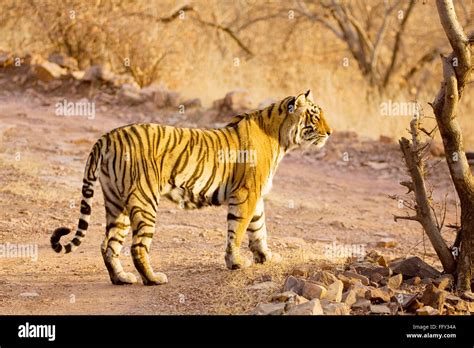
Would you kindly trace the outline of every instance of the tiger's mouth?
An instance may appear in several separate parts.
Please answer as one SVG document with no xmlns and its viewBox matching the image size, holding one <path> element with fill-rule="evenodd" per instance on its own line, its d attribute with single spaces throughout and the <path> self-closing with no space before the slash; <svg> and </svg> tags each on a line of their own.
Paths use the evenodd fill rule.
<svg viewBox="0 0 474 348">
<path fill-rule="evenodd" d="M 327 140 L 330 137 L 327 135 L 322 136 L 320 135 L 315 135 L 310 141 L 311 145 L 315 146 L 317 148 L 322 148 L 325 144 Z"/>
</svg>

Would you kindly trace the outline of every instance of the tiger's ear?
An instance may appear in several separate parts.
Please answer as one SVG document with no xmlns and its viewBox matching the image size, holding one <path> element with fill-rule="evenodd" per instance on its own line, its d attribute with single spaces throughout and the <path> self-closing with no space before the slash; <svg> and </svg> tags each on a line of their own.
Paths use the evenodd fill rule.
<svg viewBox="0 0 474 348">
<path fill-rule="evenodd" d="M 307 100 L 314 101 L 313 96 L 311 90 L 308 90 L 305 94 Z"/>
<path fill-rule="evenodd" d="M 306 105 L 308 99 L 311 100 L 312 100 L 312 95 L 310 90 L 309 90 L 305 93 L 301 94 L 296 97 L 295 104 L 295 108 L 301 107 L 305 105 Z"/>
</svg>

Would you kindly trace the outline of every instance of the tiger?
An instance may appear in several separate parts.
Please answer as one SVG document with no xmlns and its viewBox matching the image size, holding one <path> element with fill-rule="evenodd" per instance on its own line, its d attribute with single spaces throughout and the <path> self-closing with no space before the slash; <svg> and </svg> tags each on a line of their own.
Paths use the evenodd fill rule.
<svg viewBox="0 0 474 348">
<path fill-rule="evenodd" d="M 249 266 L 252 262 L 240 256 L 240 249 L 244 236 L 248 234 L 249 246 L 255 263 L 265 263 L 277 259 L 268 246 L 263 197 L 270 191 L 274 175 L 280 162 L 286 153 L 299 147 L 323 148 L 332 131 L 326 120 L 322 109 L 314 103 L 311 90 L 299 95 L 288 97 L 263 109 L 234 116 L 226 126 L 214 129 L 180 128 L 157 124 L 133 124 L 117 128 L 101 136 L 93 146 L 86 163 L 83 180 L 79 222 L 74 238 L 64 246 L 59 240 L 72 231 L 65 227 L 57 228 L 52 234 L 50 240 L 52 249 L 58 253 L 69 253 L 75 250 L 84 240 L 89 224 L 95 182 L 99 179 L 103 194 L 106 213 L 106 234 L 101 246 L 102 255 L 112 283 L 116 285 L 132 284 L 137 282 L 137 278 L 133 273 L 124 271 L 119 258 L 125 238 L 132 229 L 131 253 L 134 265 L 140 276 L 144 285 L 156 285 L 168 283 L 166 273 L 154 272 L 150 263 L 150 249 L 155 227 L 159 199 L 164 197 L 178 204 L 185 209 L 227 205 L 227 237 L 225 253 L 225 264 L 228 269 L 235 270 Z M 244 156 L 226 155 L 232 152 L 248 154 Z"/>
</svg>

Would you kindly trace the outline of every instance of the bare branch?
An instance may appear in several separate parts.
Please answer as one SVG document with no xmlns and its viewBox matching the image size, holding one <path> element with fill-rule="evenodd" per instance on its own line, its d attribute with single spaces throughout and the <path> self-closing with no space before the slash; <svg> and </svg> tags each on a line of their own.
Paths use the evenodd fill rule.
<svg viewBox="0 0 474 348">
<path fill-rule="evenodd" d="M 344 36 L 343 32 L 338 30 L 335 25 L 321 15 L 316 15 L 310 12 L 306 5 L 303 1 L 296 1 L 297 7 L 296 9 L 298 13 L 299 13 L 305 16 L 309 19 L 313 21 L 321 23 L 324 26 L 332 32 L 337 37 L 342 40 L 344 40 Z"/>
<path fill-rule="evenodd" d="M 413 182 L 406 181 L 402 181 L 401 183 L 400 181 L 400 185 L 404 186 L 408 188 L 408 192 L 406 192 L 406 194 L 410 194 L 409 193 L 414 191 L 414 187 Z"/>
<path fill-rule="evenodd" d="M 412 216 L 406 215 L 408 216 L 402 216 L 394 215 L 394 221 L 397 222 L 399 221 L 397 220 L 408 220 L 420 222 L 420 218 L 417 216 Z"/>
<path fill-rule="evenodd" d="M 422 225 L 432 244 L 442 264 L 445 271 L 451 273 L 455 270 L 455 261 L 440 233 L 440 227 L 431 205 L 424 179 L 424 167 L 421 155 L 423 147 L 420 147 L 420 141 L 418 137 L 419 122 L 418 118 L 413 118 L 410 124 L 412 138 L 412 142 L 405 138 L 401 138 L 399 142 L 401 150 L 403 154 L 407 168 L 411 177 L 416 204 L 416 218 L 404 218 L 407 220 L 416 220 Z M 403 186 L 408 187 L 412 186 L 408 184 Z M 399 219 L 403 217 L 396 217 Z"/>
<path fill-rule="evenodd" d="M 406 10 L 402 21 L 396 35 L 389 66 L 385 73 L 383 84 L 383 88 L 387 87 L 396 65 L 402 39 L 408 20 L 413 9 L 416 3 L 416 0 L 411 0 Z"/>
</svg>

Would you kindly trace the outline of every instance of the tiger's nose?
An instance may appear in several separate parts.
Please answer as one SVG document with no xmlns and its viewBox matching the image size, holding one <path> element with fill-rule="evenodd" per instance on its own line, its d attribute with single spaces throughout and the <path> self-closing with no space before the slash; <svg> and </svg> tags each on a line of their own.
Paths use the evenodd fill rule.
<svg viewBox="0 0 474 348">
<path fill-rule="evenodd" d="M 327 137 L 328 136 L 330 136 L 332 132 L 332 128 L 331 130 L 330 128 L 326 130 Z"/>
</svg>

